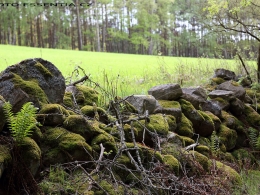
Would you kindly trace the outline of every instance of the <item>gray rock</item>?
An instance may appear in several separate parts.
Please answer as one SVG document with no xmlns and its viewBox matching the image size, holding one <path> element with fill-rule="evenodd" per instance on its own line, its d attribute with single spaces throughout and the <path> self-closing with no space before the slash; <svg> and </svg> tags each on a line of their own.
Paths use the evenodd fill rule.
<svg viewBox="0 0 260 195">
<path fill-rule="evenodd" d="M 28 59 L 20 62 L 20 63 L 10 66 L 6 69 L 0 74 L 0 94 L 8 101 L 13 105 L 14 111 L 18 111 L 24 103 L 29 101 L 33 102 L 35 106 L 40 107 L 41 103 L 62 103 L 65 90 L 65 80 L 60 71 L 51 63 L 47 61 L 40 58 L 35 58 L 33 59 Z"/>
<path fill-rule="evenodd" d="M 215 115 L 216 116 L 220 118 L 221 117 L 221 113 L 222 107 L 218 104 L 219 103 L 213 100 L 207 100 L 207 101 L 201 104 L 201 109 L 204 111 L 208 111 Z"/>
<path fill-rule="evenodd" d="M 182 94 L 182 89 L 181 89 L 179 84 L 165 84 L 163 85 L 155 86 L 148 90 L 148 94 L 153 96 L 158 100 L 177 100 Z"/>
<path fill-rule="evenodd" d="M 234 98 L 234 92 L 226 90 L 215 90 L 211 92 L 207 95 L 212 99 L 220 97 L 221 98 L 222 98 L 226 100 L 230 100 L 230 99 Z"/>
<path fill-rule="evenodd" d="M 148 110 L 149 114 L 150 114 L 154 113 L 155 109 L 159 106 L 158 102 L 153 96 L 149 95 L 131 95 L 133 96 L 129 96 L 126 98 L 125 99 L 136 108 L 139 114 L 143 114 L 145 110 Z"/>
<path fill-rule="evenodd" d="M 211 102 L 218 106 L 220 110 L 228 110 L 230 106 L 230 104 L 228 100 L 221 98 L 214 98 L 216 99 L 212 99 Z M 221 118 L 221 114 L 219 117 Z"/>
<path fill-rule="evenodd" d="M 230 103 L 230 110 L 233 115 L 238 116 L 242 115 L 244 111 L 245 107 L 245 104 L 240 100 L 236 98 L 236 99 L 231 100 Z"/>
<path fill-rule="evenodd" d="M 196 109 L 199 109 L 199 107 L 201 104 L 206 102 L 208 96 L 207 95 L 205 89 L 204 89 L 200 87 L 194 87 L 196 88 L 191 87 L 189 88 L 182 88 L 182 91 L 183 93 L 181 97 L 186 100 L 190 102 Z"/>
<path fill-rule="evenodd" d="M 177 122 L 179 122 L 181 118 L 182 114 L 181 106 L 180 106 L 179 102 L 175 101 L 159 100 L 158 103 L 159 103 L 154 112 L 155 113 L 160 113 L 168 115 L 170 115 L 174 116 Z"/>
<path fill-rule="evenodd" d="M 227 81 L 221 84 L 216 88 L 219 90 L 225 90 L 234 92 L 234 96 L 239 99 L 243 101 L 245 99 L 245 95 L 246 93 L 245 89 L 241 86 L 240 85 L 236 86 L 236 84 L 234 85 L 233 81 Z"/>
<path fill-rule="evenodd" d="M 222 69 L 217 69 L 216 68 L 214 77 L 218 77 L 222 78 L 226 80 L 234 80 L 236 77 L 235 73 L 232 71 L 224 69 L 220 68 Z"/>
<path fill-rule="evenodd" d="M 0 132 L 1 132 L 3 128 L 6 121 L 4 115 L 3 104 L 4 106 L 4 98 L 3 100 L 2 96 L 0 96 L 0 117 L 1 115 L 0 120 Z"/>
</svg>

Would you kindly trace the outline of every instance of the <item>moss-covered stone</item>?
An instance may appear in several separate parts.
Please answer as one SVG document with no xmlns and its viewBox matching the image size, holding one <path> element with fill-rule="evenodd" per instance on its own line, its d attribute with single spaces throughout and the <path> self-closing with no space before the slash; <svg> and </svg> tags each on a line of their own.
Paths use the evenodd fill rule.
<svg viewBox="0 0 260 195">
<path fill-rule="evenodd" d="M 26 81 L 22 79 L 19 75 L 13 73 L 13 77 L 12 80 L 15 86 L 19 87 L 20 88 L 26 92 L 30 96 L 34 103 L 37 103 L 37 105 L 47 104 L 48 103 L 48 99 L 45 93 L 44 92 L 35 80 L 30 81 Z"/>
<path fill-rule="evenodd" d="M 177 127 L 176 120 L 176 118 L 175 117 L 171 115 L 167 115 L 166 118 L 167 121 L 169 126 L 169 131 L 175 131 Z"/>
<path fill-rule="evenodd" d="M 90 117 L 107 124 L 108 122 L 108 117 L 105 110 L 99 107 L 87 105 L 81 108 L 81 112 L 85 115 Z"/>
<path fill-rule="evenodd" d="M 198 113 L 202 116 L 204 120 L 202 121 L 198 130 L 196 130 L 196 133 L 199 133 L 200 135 L 205 137 L 210 136 L 215 129 L 215 127 L 214 123 L 212 119 L 212 115 L 210 115 L 206 112 L 205 112 L 198 110 Z"/>
<path fill-rule="evenodd" d="M 217 84 L 218 85 L 226 81 L 227 80 L 222 79 L 224 78 L 219 77 L 215 77 L 211 79 L 212 83 L 213 84 Z"/>
<path fill-rule="evenodd" d="M 39 62 L 37 62 L 34 66 L 46 77 L 52 77 L 53 76 L 52 73 Z"/>
<path fill-rule="evenodd" d="M 102 132 L 99 128 L 98 126 L 99 124 L 97 121 L 93 122 L 87 120 L 87 119 L 80 115 L 71 115 L 67 117 L 63 124 L 64 127 L 70 131 L 81 135 L 82 136 L 88 141 L 92 139 L 95 136 Z"/>
<path fill-rule="evenodd" d="M 257 102 L 260 102 L 260 93 L 254 90 L 250 89 L 246 89 L 246 93 L 253 101 L 254 103 L 256 99 Z"/>
<path fill-rule="evenodd" d="M 98 101 L 98 92 L 92 88 L 85 86 L 81 85 L 77 85 L 76 87 L 78 91 L 78 93 L 77 93 L 75 98 L 76 98 L 77 103 L 81 106 L 89 105 L 93 105 L 93 103 L 97 103 Z"/>
<path fill-rule="evenodd" d="M 198 173 L 198 171 L 194 165 L 194 160 L 198 162 L 200 164 L 204 171 L 208 172 L 211 165 L 211 163 L 209 159 L 204 155 L 196 151 L 190 150 L 192 151 L 187 152 L 187 151 L 182 152 L 185 154 L 186 154 L 188 158 L 186 158 L 188 161 L 188 163 L 190 167 L 191 168 L 193 173 Z"/>
<path fill-rule="evenodd" d="M 59 163 L 63 163 L 67 161 L 78 160 L 90 160 L 90 156 L 88 155 L 92 153 L 92 148 L 87 144 L 85 140 L 81 135 L 70 132 L 67 130 L 61 127 L 58 127 L 54 128 L 46 128 L 45 131 L 44 136 L 43 151 L 47 151 L 47 155 L 44 156 L 44 162 L 47 162 L 53 164 Z M 60 152 L 64 155 L 58 155 L 62 157 L 60 158 L 62 159 L 55 159 L 55 156 L 50 156 L 52 155 L 56 155 Z M 54 159 L 54 162 L 50 161 Z"/>
<path fill-rule="evenodd" d="M 0 145 L 0 179 L 5 169 L 10 162 L 11 162 L 12 158 L 10 153 L 10 149 L 5 145 Z"/>
<path fill-rule="evenodd" d="M 205 111 L 205 113 L 206 113 L 208 117 L 210 117 L 214 124 L 215 130 L 216 131 L 218 131 L 221 123 L 221 121 L 217 116 L 212 113 L 208 111 Z"/>
<path fill-rule="evenodd" d="M 68 107 L 72 107 L 70 108 L 74 107 L 73 97 L 71 92 L 65 92 L 63 99 L 63 104 Z"/>
<path fill-rule="evenodd" d="M 215 161 L 216 166 L 218 170 L 222 172 L 222 175 L 223 179 L 224 179 L 231 182 L 234 185 L 241 186 L 242 182 L 242 180 L 240 176 L 234 169 L 229 166 L 226 165 L 221 162 L 217 161 Z"/>
<path fill-rule="evenodd" d="M 3 106 L 5 102 L 5 100 L 0 94 L 0 131 L 1 133 L 3 126 L 4 128 L 4 125 L 6 122 L 4 111 Z"/>
<path fill-rule="evenodd" d="M 199 145 L 195 147 L 195 151 L 196 151 L 206 156 L 207 157 L 209 157 L 210 151 L 209 147 L 204 145 Z"/>
<path fill-rule="evenodd" d="M 260 126 L 260 115 L 251 107 L 247 105 L 245 105 L 245 110 L 244 110 L 247 122 L 252 125 L 255 126 Z"/>
<path fill-rule="evenodd" d="M 189 138 L 193 137 L 194 133 L 193 126 L 192 128 L 192 123 L 183 113 L 181 119 L 181 120 L 179 124 L 177 126 L 177 130 L 176 128 L 175 132 L 182 136 L 191 137 Z"/>
<path fill-rule="evenodd" d="M 220 128 L 218 133 L 216 134 L 219 136 L 220 140 L 220 142 L 224 144 L 227 150 L 228 151 L 229 151 L 235 147 L 237 140 L 237 132 L 234 130 L 229 128 L 222 124 L 221 126 L 220 124 Z"/>
<path fill-rule="evenodd" d="M 232 152 L 232 154 L 239 163 L 240 161 L 242 166 L 243 165 L 249 162 L 252 164 L 255 164 L 256 162 L 256 158 L 254 156 L 248 149 L 244 148 L 239 148 L 241 149 L 238 149 Z"/>
<path fill-rule="evenodd" d="M 22 155 L 22 158 L 26 165 L 28 165 L 29 168 L 32 174 L 35 175 L 40 165 L 41 159 L 41 150 L 37 144 L 34 140 L 28 137 L 25 137 L 23 140 L 21 145 L 20 146 L 21 151 Z"/>
<path fill-rule="evenodd" d="M 104 131 L 103 132 L 93 138 L 91 142 L 92 149 L 98 152 L 100 152 L 100 144 L 102 144 L 105 149 L 105 151 L 109 154 L 115 155 L 117 152 L 117 148 L 116 143 L 113 136 L 112 136 Z"/>
<path fill-rule="evenodd" d="M 195 143 L 196 142 L 192 139 L 188 137 L 184 136 L 178 136 L 182 141 L 184 147 L 188 146 Z"/>
<path fill-rule="evenodd" d="M 158 100 L 159 104 L 164 108 L 174 108 L 181 109 L 180 103 L 178 101 L 174 101 L 162 100 Z"/>
<path fill-rule="evenodd" d="M 163 155 L 163 161 L 166 166 L 167 164 L 167 167 L 171 173 L 173 171 L 178 177 L 179 173 L 179 169 L 180 167 L 179 162 L 174 156 L 170 155 Z"/>
<path fill-rule="evenodd" d="M 154 115 L 150 115 L 150 122 L 148 123 L 144 121 L 146 120 L 142 120 L 134 122 L 133 121 L 133 125 L 137 130 L 138 134 L 136 138 L 137 143 L 138 142 L 142 142 L 143 140 L 143 135 L 144 127 L 146 127 L 149 131 L 158 133 L 160 135 L 167 135 L 169 131 L 169 125 L 165 116 L 161 114 L 152 114 Z M 145 138 L 144 140 L 146 145 L 152 146 L 153 144 L 152 138 L 150 134 L 149 133 L 145 133 Z"/>
<path fill-rule="evenodd" d="M 225 111 L 222 111 L 223 123 L 225 125 L 230 128 L 235 130 L 239 132 L 242 132 L 244 130 L 244 126 L 242 122 L 240 121 L 234 116 Z"/>
<path fill-rule="evenodd" d="M 64 121 L 66 117 L 70 115 L 68 111 L 62 106 L 58 104 L 43 104 L 42 107 L 37 116 L 37 120 L 43 125 L 55 126 L 63 124 Z"/>
</svg>

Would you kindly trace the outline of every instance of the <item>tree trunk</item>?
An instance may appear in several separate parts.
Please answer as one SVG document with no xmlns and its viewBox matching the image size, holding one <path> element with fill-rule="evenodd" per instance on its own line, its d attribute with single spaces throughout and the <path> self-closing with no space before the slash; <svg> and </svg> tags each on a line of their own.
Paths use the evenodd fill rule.
<svg viewBox="0 0 260 195">
<path fill-rule="evenodd" d="M 259 44 L 258 52 L 257 65 L 257 80 L 259 84 L 260 82 L 260 46 Z"/>
<path fill-rule="evenodd" d="M 77 26 L 78 40 L 78 49 L 81 50 L 82 50 L 82 36 L 81 31 L 80 18 L 79 9 L 79 5 L 78 7 L 79 3 L 78 0 L 76 0 L 76 4 L 77 4 L 76 8 Z"/>
<path fill-rule="evenodd" d="M 96 18 L 96 40 L 97 48 L 96 48 L 99 53 L 101 50 L 100 43 L 99 28 L 98 11 L 97 13 L 97 0 L 95 0 L 95 3 L 94 14 Z"/>
</svg>

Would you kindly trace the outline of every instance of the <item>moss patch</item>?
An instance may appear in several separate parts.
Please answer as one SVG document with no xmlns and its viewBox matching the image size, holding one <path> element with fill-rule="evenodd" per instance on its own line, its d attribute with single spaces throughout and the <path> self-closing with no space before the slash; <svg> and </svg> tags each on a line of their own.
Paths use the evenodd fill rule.
<svg viewBox="0 0 260 195">
<path fill-rule="evenodd" d="M 184 136 L 179 136 L 179 137 L 182 141 L 184 147 L 188 146 L 195 143 L 196 142 L 192 139 L 188 137 Z"/>
<path fill-rule="evenodd" d="M 166 118 L 167 121 L 169 126 L 169 131 L 175 131 L 177 127 L 176 120 L 176 118 L 175 117 L 171 115 L 167 115 Z"/>
<path fill-rule="evenodd" d="M 46 77 L 52 77 L 53 76 L 51 72 L 40 63 L 38 61 L 34 66 Z"/>
<path fill-rule="evenodd" d="M 221 144 L 222 142 L 225 146 L 227 150 L 228 151 L 234 148 L 236 144 L 237 139 L 238 135 L 237 137 L 237 132 L 234 130 L 229 128 L 222 124 L 221 126 L 220 124 L 220 129 L 218 133 L 217 134 L 220 138 Z"/>
<path fill-rule="evenodd" d="M 218 170 L 222 172 L 223 176 L 222 175 L 223 179 L 224 179 L 228 181 L 232 181 L 230 182 L 234 185 L 241 186 L 242 182 L 240 175 L 232 168 L 218 161 L 214 161 L 216 162 L 216 166 Z"/>
<path fill-rule="evenodd" d="M 32 99 L 40 105 L 43 103 L 48 103 L 48 99 L 46 95 L 42 89 L 40 87 L 37 82 L 33 81 L 26 81 L 22 79 L 19 75 L 13 73 L 14 78 L 13 76 L 12 80 L 15 86 L 20 88 L 26 92 Z"/>
<path fill-rule="evenodd" d="M 245 105 L 245 110 L 244 110 L 246 117 L 247 122 L 252 125 L 255 126 L 260 126 L 260 116 L 254 109 L 247 105 Z"/>
<path fill-rule="evenodd" d="M 158 100 L 159 104 L 164 108 L 177 108 L 181 109 L 180 103 L 176 101 L 172 101 L 162 100 Z"/>
<path fill-rule="evenodd" d="M 174 131 L 177 133 L 182 136 L 191 137 L 189 138 L 193 137 L 194 131 L 192 126 L 192 122 L 183 114 L 182 115 L 181 120 L 177 127 L 178 128 Z"/>
<path fill-rule="evenodd" d="M 95 90 L 89 87 L 81 85 L 77 85 L 76 87 L 78 91 L 78 93 L 77 93 L 75 98 L 76 98 L 77 103 L 81 104 L 80 105 L 80 106 L 89 105 L 93 105 L 93 103 L 97 103 L 98 101 L 98 92 Z"/>
<path fill-rule="evenodd" d="M 179 173 L 179 162 L 174 156 L 170 155 L 163 155 L 163 161 L 165 165 L 167 165 L 168 168 L 171 173 L 173 171 L 178 177 Z"/>
<path fill-rule="evenodd" d="M 210 117 L 214 124 L 215 130 L 216 131 L 218 131 L 219 128 L 221 123 L 221 120 L 216 116 L 212 113 L 208 111 L 203 112 L 206 113 L 208 117 Z"/>
<path fill-rule="evenodd" d="M 65 92 L 63 99 L 63 104 L 68 107 L 74 107 L 73 98 L 72 100 L 73 97 L 71 92 Z"/>
<path fill-rule="evenodd" d="M 216 77 L 211 79 L 212 80 L 212 84 L 217 84 L 218 85 L 226 81 L 222 78 L 220 77 Z"/>
<path fill-rule="evenodd" d="M 195 147 L 195 151 L 196 151 L 206 156 L 207 157 L 209 157 L 210 151 L 209 147 L 204 145 L 199 145 Z"/>
<path fill-rule="evenodd" d="M 22 142 L 21 149 L 23 161 L 27 164 L 29 168 L 33 175 L 35 175 L 40 165 L 41 155 L 41 151 L 39 147 L 36 142 L 32 139 L 28 137 L 25 137 Z"/>
</svg>

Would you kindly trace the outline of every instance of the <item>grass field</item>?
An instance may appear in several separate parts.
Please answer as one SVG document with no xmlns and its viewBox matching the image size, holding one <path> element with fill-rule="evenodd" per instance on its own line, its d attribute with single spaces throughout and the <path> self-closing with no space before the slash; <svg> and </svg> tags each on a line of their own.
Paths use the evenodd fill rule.
<svg viewBox="0 0 260 195">
<path fill-rule="evenodd" d="M 102 86 L 106 86 L 110 90 L 114 90 L 112 95 L 116 94 L 122 96 L 133 94 L 146 94 L 148 89 L 153 86 L 166 83 L 178 83 L 184 86 L 197 86 L 203 84 L 208 81 L 210 77 L 214 74 L 214 69 L 219 68 L 226 68 L 234 71 L 237 73 L 241 73 L 241 68 L 238 61 L 234 60 L 213 59 L 201 58 L 191 58 L 169 57 L 142 55 L 124 54 L 93 52 L 79 51 L 52 49 L 35 48 L 16 46 L 4 45 L 0 45 L 0 71 L 4 70 L 7 66 L 15 64 L 27 58 L 36 58 L 40 57 L 51 62 L 58 67 L 65 77 L 69 76 L 76 66 L 82 67 L 92 80 L 98 83 Z"/>
</svg>

